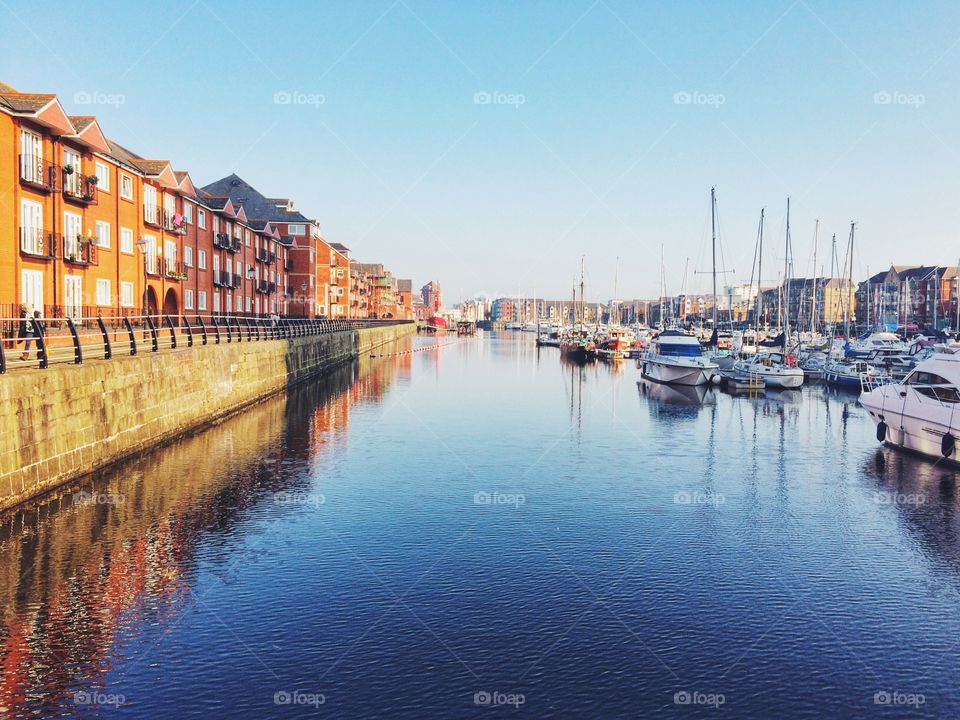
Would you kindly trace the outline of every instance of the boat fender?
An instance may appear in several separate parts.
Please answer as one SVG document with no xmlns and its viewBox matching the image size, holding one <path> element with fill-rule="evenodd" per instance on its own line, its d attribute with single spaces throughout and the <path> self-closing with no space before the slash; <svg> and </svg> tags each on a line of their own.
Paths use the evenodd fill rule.
<svg viewBox="0 0 960 720">
<path fill-rule="evenodd" d="M 881 420 L 878 424 L 876 430 L 876 437 L 879 442 L 883 442 L 886 440 L 887 430 L 887 426 L 885 422 Z"/>
<path fill-rule="evenodd" d="M 941 442 L 941 452 L 944 457 L 948 457 L 955 452 L 956 445 L 956 441 L 953 435 L 949 433 L 943 435 Z"/>
</svg>

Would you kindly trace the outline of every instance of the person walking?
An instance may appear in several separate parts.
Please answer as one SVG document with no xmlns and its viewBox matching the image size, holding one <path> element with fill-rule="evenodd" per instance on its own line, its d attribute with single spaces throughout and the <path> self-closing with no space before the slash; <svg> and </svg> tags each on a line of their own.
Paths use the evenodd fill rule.
<svg viewBox="0 0 960 720">
<path fill-rule="evenodd" d="M 36 330 L 34 324 L 34 314 L 30 312 L 30 308 L 24 303 L 20 308 L 21 317 L 18 335 L 18 340 L 24 343 L 24 351 L 19 358 L 24 361 L 29 360 L 31 343 L 36 334 Z"/>
</svg>

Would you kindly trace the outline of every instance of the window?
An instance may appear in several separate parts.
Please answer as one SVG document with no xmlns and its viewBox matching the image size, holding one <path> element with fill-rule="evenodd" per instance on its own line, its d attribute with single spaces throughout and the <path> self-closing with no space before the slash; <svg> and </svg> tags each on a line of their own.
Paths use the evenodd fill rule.
<svg viewBox="0 0 960 720">
<path fill-rule="evenodd" d="M 64 230 L 63 234 L 64 248 L 64 254 L 66 258 L 75 258 L 79 256 L 79 243 L 82 236 L 82 219 L 80 215 L 72 212 L 64 212 Z"/>
<path fill-rule="evenodd" d="M 110 192 L 110 170 L 108 166 L 101 162 L 97 161 L 95 164 L 95 174 L 98 179 L 97 186 L 98 190 L 104 192 Z"/>
<path fill-rule="evenodd" d="M 183 212 L 184 222 L 187 224 L 193 224 L 193 205 L 185 201 L 183 203 Z"/>
<path fill-rule="evenodd" d="M 198 228 L 202 229 L 206 229 L 206 214 L 204 210 L 197 208 L 197 222 Z"/>
<path fill-rule="evenodd" d="M 43 272 L 38 270 L 27 270 L 25 269 L 21 271 L 21 302 L 26 305 L 32 310 L 40 310 L 42 314 L 44 310 L 43 283 Z"/>
<path fill-rule="evenodd" d="M 102 221 L 96 221 L 95 225 L 96 229 L 95 240 L 99 248 L 111 248 L 111 240 L 110 236 L 111 232 L 111 227 L 109 223 Z"/>
<path fill-rule="evenodd" d="M 20 145 L 21 157 L 21 178 L 30 182 L 39 183 L 44 183 L 42 159 L 42 140 L 40 135 L 25 129 L 21 129 L 21 141 Z"/>
<path fill-rule="evenodd" d="M 245 243 L 247 247 L 251 247 L 251 235 L 249 230 L 245 230 Z"/>
<path fill-rule="evenodd" d="M 47 250 L 44 245 L 42 204 L 22 198 L 21 203 L 20 230 L 21 236 L 21 248 L 24 252 L 40 256 L 44 256 L 48 254 Z"/>
<path fill-rule="evenodd" d="M 220 270 L 220 257 L 214 254 L 213 259 L 213 271 L 216 275 Z"/>
<path fill-rule="evenodd" d="M 288 224 L 288 234 L 295 236 L 302 236 L 306 234 L 306 228 L 304 224 Z"/>
<path fill-rule="evenodd" d="M 206 254 L 204 250 L 198 250 L 197 255 L 197 265 L 198 269 L 205 270 L 207 266 L 206 263 Z"/>
<path fill-rule="evenodd" d="M 120 229 L 120 251 L 129 254 L 134 254 L 134 242 L 133 229 L 122 227 Z"/>
<path fill-rule="evenodd" d="M 242 265 L 240 261 L 236 261 L 235 266 L 236 269 L 235 272 L 236 275 L 242 277 L 243 275 L 242 269 Z"/>
<path fill-rule="evenodd" d="M 184 308 L 188 310 L 194 309 L 194 290 L 187 288 L 184 292 Z"/>
<path fill-rule="evenodd" d="M 219 216 L 215 215 L 213 217 L 213 232 L 216 233 L 220 232 L 220 220 Z"/>
<path fill-rule="evenodd" d="M 157 189 L 148 185 L 144 185 L 143 190 L 144 216 L 145 220 L 154 224 L 158 223 Z"/>
<path fill-rule="evenodd" d="M 121 281 L 120 286 L 120 304 L 124 307 L 132 307 L 134 303 L 134 287 L 133 282 Z"/>
<path fill-rule="evenodd" d="M 198 291 L 197 296 L 197 306 L 199 310 L 204 311 L 207 309 L 207 295 L 206 291 Z"/>
<path fill-rule="evenodd" d="M 165 268 L 168 273 L 172 273 L 176 272 L 177 254 L 177 245 L 175 241 L 166 240 L 164 244 L 164 254 Z"/>
<path fill-rule="evenodd" d="M 226 312 L 231 314 L 232 310 L 232 295 L 228 294 L 227 293 L 226 300 Z"/>
<path fill-rule="evenodd" d="M 221 308 L 220 297 L 219 293 L 214 293 L 213 300 L 213 310 L 215 313 L 219 313 Z"/>
<path fill-rule="evenodd" d="M 96 304 L 100 306 L 109 306 L 112 304 L 111 295 L 111 281 L 108 279 L 96 279 Z"/>
<path fill-rule="evenodd" d="M 64 148 L 63 153 L 64 185 L 65 190 L 74 194 L 79 193 L 80 183 L 80 178 L 82 170 L 81 155 L 75 151 L 69 148 Z"/>
<path fill-rule="evenodd" d="M 120 197 L 127 200 L 133 200 L 133 180 L 131 176 L 121 173 L 120 178 Z"/>
<path fill-rule="evenodd" d="M 246 312 L 251 312 L 252 308 L 252 303 L 251 299 L 248 295 L 246 298 Z"/>
<path fill-rule="evenodd" d="M 192 268 L 193 262 L 193 247 L 185 246 L 183 250 L 184 265 Z"/>
</svg>

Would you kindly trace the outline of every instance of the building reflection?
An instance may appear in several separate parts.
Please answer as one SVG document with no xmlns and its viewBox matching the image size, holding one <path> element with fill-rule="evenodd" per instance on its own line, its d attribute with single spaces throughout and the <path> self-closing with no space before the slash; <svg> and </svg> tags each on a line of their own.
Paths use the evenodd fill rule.
<svg viewBox="0 0 960 720">
<path fill-rule="evenodd" d="M 381 402 L 398 376 L 410 373 L 409 354 L 361 361 L 337 369 L 325 378 L 270 399 L 210 429 L 123 464 L 97 477 L 0 518 L 0 602 L 5 611 L 0 623 L 0 714 L 49 716 L 57 705 L 70 701 L 74 692 L 102 687 L 117 643 L 134 636 L 140 626 L 166 623 L 185 608 L 198 575 L 197 548 L 202 541 L 229 537 L 239 524 L 271 501 L 275 491 L 294 491 L 311 480 L 302 467 L 336 451 L 346 434 L 352 405 Z"/>
</svg>

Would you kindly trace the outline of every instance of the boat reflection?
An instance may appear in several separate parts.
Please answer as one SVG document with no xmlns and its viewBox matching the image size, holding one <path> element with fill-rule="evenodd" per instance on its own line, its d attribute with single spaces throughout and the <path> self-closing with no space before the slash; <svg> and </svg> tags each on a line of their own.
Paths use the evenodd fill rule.
<svg viewBox="0 0 960 720">
<path fill-rule="evenodd" d="M 684 385 L 671 385 L 644 380 L 639 380 L 637 384 L 640 394 L 657 403 L 685 406 L 701 406 L 707 404 L 712 404 L 716 402 L 716 397 L 709 385 L 688 386 Z"/>
</svg>

